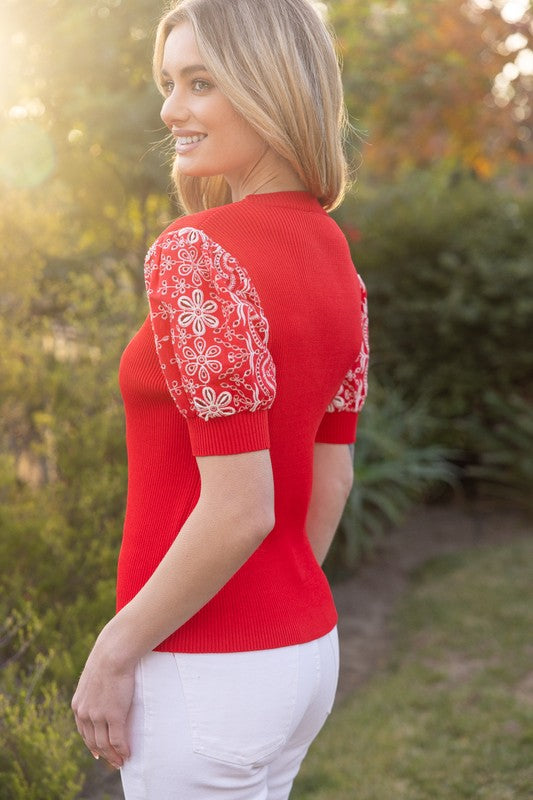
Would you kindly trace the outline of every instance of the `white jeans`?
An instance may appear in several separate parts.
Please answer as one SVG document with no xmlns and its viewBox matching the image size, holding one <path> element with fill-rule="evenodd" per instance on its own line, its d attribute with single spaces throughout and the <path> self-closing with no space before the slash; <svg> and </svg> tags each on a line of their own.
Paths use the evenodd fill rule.
<svg viewBox="0 0 533 800">
<path fill-rule="evenodd" d="M 294 779 L 309 746 L 323 725 L 332 707 L 338 679 L 338 641 L 336 628 L 326 636 L 305 644 L 270 650 L 216 654 L 190 654 L 151 652 L 137 666 L 135 695 L 130 718 L 130 739 L 132 754 L 121 771 L 125 800 L 273 800 L 287 800 Z"/>
</svg>

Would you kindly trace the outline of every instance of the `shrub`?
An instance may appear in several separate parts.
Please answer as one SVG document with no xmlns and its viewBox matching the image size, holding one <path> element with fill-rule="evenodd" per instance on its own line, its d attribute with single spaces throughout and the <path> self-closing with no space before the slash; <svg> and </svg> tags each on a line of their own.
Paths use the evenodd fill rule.
<svg viewBox="0 0 533 800">
<path fill-rule="evenodd" d="M 20 690 L 11 698 L 4 694 L 0 695 L 0 726 L 2 745 L 0 752 L 0 800 L 73 800 L 82 787 L 83 779 L 81 769 L 83 758 L 81 740 L 75 729 L 68 704 L 54 685 L 47 685 L 38 696 L 33 696 L 29 690 Z"/>
<path fill-rule="evenodd" d="M 408 511 L 421 501 L 431 488 L 438 484 L 453 484 L 456 479 L 456 472 L 449 462 L 454 453 L 440 445 L 423 443 L 427 430 L 432 424 L 424 403 L 408 404 L 397 391 L 380 386 L 374 380 L 370 386 L 369 399 L 362 412 L 359 423 L 355 457 L 355 480 L 339 531 L 326 565 L 330 574 L 353 569 L 358 560 L 376 546 L 385 530 L 392 525 L 400 523 Z"/>
<path fill-rule="evenodd" d="M 529 200 L 517 200 L 494 185 L 459 176 L 450 179 L 428 174 L 413 174 L 398 185 L 359 198 L 356 217 L 352 208 L 352 225 L 356 221 L 362 232 L 360 243 L 352 242 L 354 257 L 366 281 L 369 292 L 373 372 L 379 380 L 396 386 L 410 403 L 423 398 L 434 421 L 427 437 L 461 451 L 465 464 L 474 465 L 485 459 L 490 437 L 479 437 L 480 428 L 491 432 L 499 423 L 501 413 L 492 400 L 508 405 L 511 394 L 528 399 L 533 388 L 533 349 L 527 345 L 533 325 L 533 203 Z M 522 446 L 520 441 L 508 442 L 514 453 Z"/>
<path fill-rule="evenodd" d="M 43 677 L 55 654 L 51 651 L 38 653 L 32 662 L 28 655 L 31 647 L 44 625 L 28 602 L 21 607 L 4 616 L 5 620 L 0 630 L 0 664 L 2 679 L 2 690 L 0 694 L 0 800 L 73 800 L 82 785 L 83 746 L 77 733 L 66 697 L 60 693 L 53 682 L 44 683 Z"/>
<path fill-rule="evenodd" d="M 479 463 L 468 468 L 467 476 L 482 482 L 480 491 L 490 493 L 490 496 L 511 502 L 515 505 L 529 511 L 533 510 L 533 498 L 530 490 L 533 485 L 533 409 L 529 403 L 514 394 L 503 401 L 496 393 L 487 393 L 486 402 L 496 421 L 490 430 L 479 423 L 476 432 L 478 437 Z"/>
</svg>

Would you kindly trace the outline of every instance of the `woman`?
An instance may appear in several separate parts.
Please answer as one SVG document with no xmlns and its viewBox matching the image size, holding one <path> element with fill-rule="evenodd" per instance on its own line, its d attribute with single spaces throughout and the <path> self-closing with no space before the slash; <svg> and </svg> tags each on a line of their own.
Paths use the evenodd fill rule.
<svg viewBox="0 0 533 800">
<path fill-rule="evenodd" d="M 327 213 L 343 199 L 346 171 L 342 150 L 344 116 L 341 81 L 332 39 L 316 5 L 309 0 L 183 0 L 159 22 L 153 72 L 164 99 L 161 115 L 176 141 L 174 176 L 186 215 L 172 223 L 148 251 L 145 272 L 150 314 L 123 354 L 119 373 L 126 414 L 129 469 L 128 502 L 118 571 L 117 614 L 99 634 L 72 701 L 78 728 L 92 753 L 121 769 L 126 800 L 216 799 L 277 800 L 287 798 L 302 759 L 332 708 L 338 673 L 337 617 L 328 583 L 321 568 L 353 481 L 350 447 L 367 388 L 366 296 L 340 230 Z"/>
</svg>

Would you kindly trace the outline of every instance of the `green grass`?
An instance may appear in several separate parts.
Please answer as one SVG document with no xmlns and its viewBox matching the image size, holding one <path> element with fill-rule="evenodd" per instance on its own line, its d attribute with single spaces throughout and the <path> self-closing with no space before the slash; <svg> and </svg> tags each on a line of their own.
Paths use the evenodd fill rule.
<svg viewBox="0 0 533 800">
<path fill-rule="evenodd" d="M 411 588 L 395 617 L 396 644 L 388 667 L 335 711 L 312 747 L 295 785 L 291 800 L 529 800 L 533 799 L 533 539 L 434 559 L 414 575 Z"/>
</svg>

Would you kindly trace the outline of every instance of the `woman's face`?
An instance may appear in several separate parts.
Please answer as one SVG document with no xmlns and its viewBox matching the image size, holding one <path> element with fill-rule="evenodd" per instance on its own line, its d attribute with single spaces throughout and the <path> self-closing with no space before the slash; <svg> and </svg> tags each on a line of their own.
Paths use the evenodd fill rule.
<svg viewBox="0 0 533 800">
<path fill-rule="evenodd" d="M 235 110 L 229 101 L 217 87 L 213 78 L 203 66 L 192 27 L 187 22 L 173 28 L 165 42 L 161 81 L 166 96 L 161 113 L 161 118 L 175 137 L 179 171 L 187 176 L 205 177 L 223 174 L 234 192 L 244 184 L 268 149 L 265 142 Z"/>
</svg>

